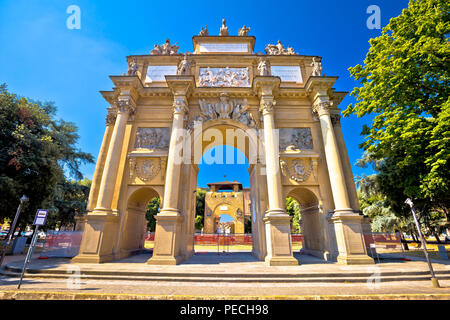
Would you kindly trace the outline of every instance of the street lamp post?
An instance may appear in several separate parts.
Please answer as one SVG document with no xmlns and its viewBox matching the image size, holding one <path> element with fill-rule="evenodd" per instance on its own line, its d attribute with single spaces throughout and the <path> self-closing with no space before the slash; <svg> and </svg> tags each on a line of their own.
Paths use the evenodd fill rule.
<svg viewBox="0 0 450 320">
<path fill-rule="evenodd" d="M 430 270 L 431 278 L 432 283 L 433 287 L 438 288 L 440 287 L 438 280 L 435 276 L 434 270 L 433 270 L 431 262 L 429 258 L 428 252 L 427 250 L 425 241 L 419 224 L 413 204 L 412 200 L 409 198 L 404 202 L 407 204 L 411 207 L 412 214 L 418 231 L 419 235 L 424 251 L 425 256 Z"/>
<path fill-rule="evenodd" d="M 8 246 L 14 234 L 19 215 L 22 209 L 23 204 L 29 200 L 29 198 L 25 195 L 23 195 L 20 200 L 20 203 L 16 212 L 16 214 L 7 236 L 7 241 L 6 239 L 5 243 L 0 260 L 0 269 L 2 264 L 7 250 L 7 246 Z"/>
</svg>

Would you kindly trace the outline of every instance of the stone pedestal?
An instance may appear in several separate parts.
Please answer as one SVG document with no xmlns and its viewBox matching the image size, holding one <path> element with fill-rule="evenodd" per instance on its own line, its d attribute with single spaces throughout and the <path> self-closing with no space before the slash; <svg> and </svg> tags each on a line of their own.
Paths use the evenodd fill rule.
<svg viewBox="0 0 450 320">
<path fill-rule="evenodd" d="M 155 217 L 157 221 L 155 235 L 155 248 L 158 248 L 153 254 L 152 258 L 147 261 L 147 264 L 164 265 L 174 265 L 178 264 L 186 258 L 179 253 L 178 239 L 181 235 L 181 224 L 184 218 L 175 210 L 170 213 L 166 210 L 165 214 L 160 214 Z"/>
<path fill-rule="evenodd" d="M 335 210 L 334 214 L 330 219 L 333 224 L 334 224 L 339 254 L 337 258 L 338 263 L 351 265 L 354 264 L 373 264 L 374 260 L 368 256 L 363 236 L 362 224 L 363 216 L 354 213 L 350 211 L 345 211 Z"/>
<path fill-rule="evenodd" d="M 77 263 L 101 263 L 114 260 L 113 251 L 113 246 L 119 221 L 119 216 L 112 214 L 97 214 L 91 213 L 86 216 L 87 219 L 81 245 L 80 246 L 80 250 L 78 255 L 72 259 L 72 262 Z"/>
<path fill-rule="evenodd" d="M 290 223 L 291 217 L 282 211 L 276 212 L 267 211 L 264 219 L 266 234 L 267 253 L 265 260 L 266 265 L 275 266 L 298 265 L 298 261 L 293 257 L 291 237 L 290 234 Z"/>
</svg>

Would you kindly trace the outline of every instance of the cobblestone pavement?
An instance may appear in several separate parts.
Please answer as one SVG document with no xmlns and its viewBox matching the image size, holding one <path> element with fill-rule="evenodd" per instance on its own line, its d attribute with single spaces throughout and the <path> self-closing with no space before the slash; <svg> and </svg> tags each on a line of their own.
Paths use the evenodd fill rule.
<svg viewBox="0 0 450 320">
<path fill-rule="evenodd" d="M 165 298 L 170 297 L 183 299 L 212 298 L 243 299 L 247 298 L 286 299 L 295 299 L 316 296 L 326 297 L 359 295 L 359 299 L 385 298 L 390 299 L 401 298 L 405 299 L 424 298 L 418 295 L 429 295 L 433 299 L 450 299 L 450 280 L 440 280 L 441 288 L 432 288 L 431 281 L 406 281 L 358 283 L 257 283 L 200 282 L 113 280 L 59 279 L 39 278 L 24 278 L 20 292 L 51 292 L 57 294 L 76 293 L 80 299 L 85 295 L 96 295 L 100 298 L 105 294 L 119 295 L 118 298 L 130 298 L 130 295 L 147 295 L 143 298 Z M 324 262 L 312 257 L 299 257 L 303 265 L 292 267 L 267 267 L 262 263 L 256 261 L 249 255 L 233 254 L 229 256 L 215 256 L 197 255 L 188 262 L 178 266 L 154 266 L 143 264 L 150 256 L 141 255 L 132 257 L 116 262 L 107 263 L 100 265 L 89 265 L 89 268 L 100 268 L 111 270 L 137 269 L 142 270 L 186 270 L 229 272 L 247 272 L 281 271 L 298 272 L 305 271 L 325 272 L 330 270 L 347 272 L 351 270 L 364 271 L 375 266 L 343 266 Z M 426 268 L 426 263 L 420 260 L 408 262 L 376 264 L 386 270 L 412 267 L 422 269 Z M 17 290 L 18 278 L 0 276 L 0 292 Z M 20 258 L 9 257 L 7 263 L 21 264 Z M 50 260 L 33 260 L 33 264 L 52 264 Z M 449 264 L 436 264 L 435 269 L 448 270 Z"/>
</svg>

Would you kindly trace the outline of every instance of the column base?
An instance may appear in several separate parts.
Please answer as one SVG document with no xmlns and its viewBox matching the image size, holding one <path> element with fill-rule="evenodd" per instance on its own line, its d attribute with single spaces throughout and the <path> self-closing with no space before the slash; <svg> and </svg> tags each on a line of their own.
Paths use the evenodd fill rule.
<svg viewBox="0 0 450 320">
<path fill-rule="evenodd" d="M 370 264 L 374 264 L 374 259 L 366 255 L 367 256 L 358 256 L 354 255 L 352 256 L 339 256 L 337 257 L 337 261 L 339 264 L 352 265 L 359 265 Z"/>
<path fill-rule="evenodd" d="M 76 263 L 74 264 L 81 263 L 79 264 L 89 263 L 93 263 L 98 264 L 115 260 L 113 255 L 104 255 L 100 256 L 100 255 L 80 254 L 71 259 L 71 263 Z"/>
<path fill-rule="evenodd" d="M 175 209 L 163 209 L 156 217 L 155 244 L 153 251 L 153 255 L 147 262 L 147 264 L 166 265 L 175 265 L 185 260 L 184 258 L 180 253 L 180 245 L 179 243 L 182 238 L 181 235 L 181 224 L 183 217 L 179 214 L 179 210 Z"/>
<path fill-rule="evenodd" d="M 266 257 L 265 260 L 265 265 L 270 266 L 295 266 L 299 265 L 299 264 L 298 260 L 293 257 Z"/>
<path fill-rule="evenodd" d="M 336 209 L 330 220 L 334 225 L 336 238 L 338 247 L 338 251 L 337 262 L 341 264 L 351 265 L 360 264 L 374 264 L 374 260 L 370 257 L 368 255 L 364 238 L 362 224 L 363 216 L 356 213 L 351 209 Z"/>
<path fill-rule="evenodd" d="M 160 256 L 156 256 L 147 260 L 146 264 L 155 265 L 177 265 L 181 263 L 181 262 L 185 260 L 183 257 L 179 256 L 174 257 L 172 256 L 166 256 L 168 257 Z"/>
<path fill-rule="evenodd" d="M 79 252 L 79 254 L 70 260 L 74 263 L 100 263 L 115 260 L 113 252 L 113 246 L 118 227 L 119 217 L 118 215 L 110 214 L 111 210 L 97 210 L 97 208 L 86 216 L 86 221 Z"/>
<path fill-rule="evenodd" d="M 284 212 L 281 208 L 280 210 L 268 210 L 264 219 L 266 230 L 266 235 L 267 255 L 264 260 L 266 265 L 271 266 L 286 266 L 299 265 L 298 260 L 293 257 L 292 245 L 290 231 L 290 223 L 291 217 Z"/>
</svg>

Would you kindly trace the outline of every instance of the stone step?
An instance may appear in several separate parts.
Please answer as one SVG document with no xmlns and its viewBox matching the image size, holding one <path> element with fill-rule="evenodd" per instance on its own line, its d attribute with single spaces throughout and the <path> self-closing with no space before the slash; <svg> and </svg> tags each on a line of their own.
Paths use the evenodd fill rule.
<svg viewBox="0 0 450 320">
<path fill-rule="evenodd" d="M 167 274 L 158 274 L 144 275 L 141 273 L 109 273 L 107 274 L 99 272 L 83 272 L 80 276 L 80 280 L 115 280 L 138 281 L 184 282 L 221 282 L 244 283 L 314 283 L 362 283 L 366 282 L 372 278 L 372 274 L 368 274 L 357 276 L 353 274 L 339 274 L 337 277 L 330 274 L 315 274 L 311 278 L 311 274 L 298 274 L 295 276 L 286 274 L 281 276 L 271 277 L 264 274 L 254 274 L 250 276 L 241 274 L 222 276 L 200 276 L 191 273 Z M 429 274 L 425 272 L 399 272 L 394 275 L 391 271 L 390 275 L 383 273 L 373 278 L 373 280 L 378 282 L 403 281 L 423 281 L 430 280 Z M 54 270 L 59 272 L 50 272 L 53 270 L 44 270 L 47 272 L 32 272 L 35 271 L 45 271 L 43 270 L 28 270 L 25 274 L 26 278 L 53 278 L 66 279 L 74 276 L 72 273 L 60 272 L 64 270 Z M 22 271 L 14 268 L 5 268 L 1 273 L 6 276 L 13 277 L 19 277 Z M 437 275 L 438 280 L 450 280 L 450 272 L 440 271 Z"/>
</svg>

